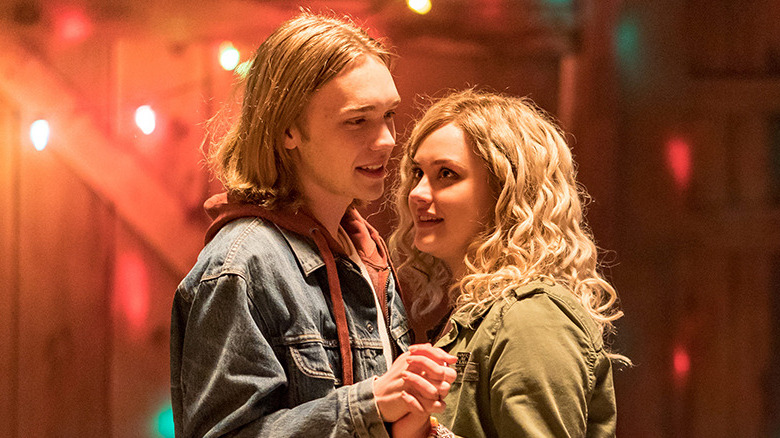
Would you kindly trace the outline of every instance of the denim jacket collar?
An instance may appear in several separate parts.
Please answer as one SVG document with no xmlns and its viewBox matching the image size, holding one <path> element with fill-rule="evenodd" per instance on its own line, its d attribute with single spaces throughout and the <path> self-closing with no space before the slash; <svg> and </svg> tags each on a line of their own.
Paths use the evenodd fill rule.
<svg viewBox="0 0 780 438">
<path fill-rule="evenodd" d="M 302 236 L 279 226 L 274 223 L 273 224 L 280 232 L 288 243 L 306 278 L 319 268 L 325 266 L 325 262 L 312 242 L 306 239 Z"/>
</svg>

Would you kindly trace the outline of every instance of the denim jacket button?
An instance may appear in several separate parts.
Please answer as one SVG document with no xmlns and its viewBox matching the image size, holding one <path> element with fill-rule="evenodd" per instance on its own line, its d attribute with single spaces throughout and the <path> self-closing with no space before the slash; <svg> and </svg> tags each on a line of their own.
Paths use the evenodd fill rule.
<svg viewBox="0 0 780 438">
<path fill-rule="evenodd" d="M 374 329 L 374 327 L 369 321 L 366 326 L 369 333 L 373 333 Z"/>
</svg>

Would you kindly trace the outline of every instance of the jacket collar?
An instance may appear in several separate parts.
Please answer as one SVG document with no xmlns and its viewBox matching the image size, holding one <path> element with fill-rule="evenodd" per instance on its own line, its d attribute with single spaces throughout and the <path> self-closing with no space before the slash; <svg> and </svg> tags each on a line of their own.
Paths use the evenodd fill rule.
<svg viewBox="0 0 780 438">
<path fill-rule="evenodd" d="M 478 324 L 492 308 L 496 304 L 498 300 L 494 301 L 477 312 L 470 312 L 455 310 L 451 316 L 442 336 L 436 343 L 436 346 L 443 347 L 448 345 L 455 341 L 461 329 L 468 328 L 475 328 Z M 535 280 L 516 288 L 513 292 L 512 299 L 519 299 L 533 294 L 537 291 L 555 286 L 554 282 L 547 280 Z"/>
<path fill-rule="evenodd" d="M 295 233 L 283 228 L 272 222 L 274 226 L 278 229 L 290 247 L 293 254 L 306 277 L 321 267 L 325 266 L 325 262 L 311 241 L 303 237 L 299 234 Z"/>
</svg>

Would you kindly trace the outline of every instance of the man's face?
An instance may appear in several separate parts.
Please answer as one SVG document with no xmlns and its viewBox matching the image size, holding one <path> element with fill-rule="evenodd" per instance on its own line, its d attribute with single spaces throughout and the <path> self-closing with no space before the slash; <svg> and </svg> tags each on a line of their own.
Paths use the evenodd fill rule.
<svg viewBox="0 0 780 438">
<path fill-rule="evenodd" d="M 299 187 L 307 203 L 324 204 L 344 209 L 356 199 L 368 201 L 377 199 L 383 192 L 386 166 L 395 143 L 394 114 L 400 99 L 389 70 L 382 62 L 372 56 L 364 56 L 357 59 L 312 95 L 303 116 L 305 136 L 298 127 L 290 127 L 285 146 L 293 151 Z"/>
</svg>

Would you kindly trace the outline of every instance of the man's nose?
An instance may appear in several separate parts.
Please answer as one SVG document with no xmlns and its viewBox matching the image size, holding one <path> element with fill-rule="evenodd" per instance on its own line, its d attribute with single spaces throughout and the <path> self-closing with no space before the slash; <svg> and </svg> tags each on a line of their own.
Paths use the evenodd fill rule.
<svg viewBox="0 0 780 438">
<path fill-rule="evenodd" d="M 374 141 L 373 149 L 378 150 L 382 150 L 391 149 L 395 147 L 395 130 L 394 121 L 390 119 L 381 124 L 380 131 L 377 136 L 375 143 Z"/>
</svg>

